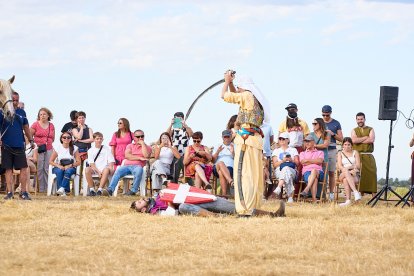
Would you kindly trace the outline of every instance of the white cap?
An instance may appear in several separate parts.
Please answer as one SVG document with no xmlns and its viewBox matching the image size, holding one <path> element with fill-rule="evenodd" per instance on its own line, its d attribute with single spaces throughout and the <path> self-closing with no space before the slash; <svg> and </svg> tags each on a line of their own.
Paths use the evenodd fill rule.
<svg viewBox="0 0 414 276">
<path fill-rule="evenodd" d="M 280 132 L 279 138 L 289 139 L 289 134 L 286 132 L 282 132 L 281 134 Z"/>
</svg>

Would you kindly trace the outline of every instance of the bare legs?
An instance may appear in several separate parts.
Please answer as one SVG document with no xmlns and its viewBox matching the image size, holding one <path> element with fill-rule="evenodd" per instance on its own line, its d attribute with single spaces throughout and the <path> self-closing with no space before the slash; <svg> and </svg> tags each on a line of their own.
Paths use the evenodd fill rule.
<svg viewBox="0 0 414 276">
<path fill-rule="evenodd" d="M 318 171 L 315 169 L 313 169 L 310 174 L 308 178 L 308 182 L 306 187 L 305 188 L 302 193 L 308 193 L 310 189 L 311 191 L 312 197 L 312 201 L 315 202 L 316 202 L 317 187 L 319 175 L 319 171 Z"/>
<path fill-rule="evenodd" d="M 228 184 L 231 183 L 232 179 L 229 171 L 227 167 L 224 163 L 220 161 L 216 164 L 216 168 L 218 175 L 219 173 L 219 178 L 221 187 L 221 191 L 222 195 L 226 195 L 228 194 L 227 192 Z"/>
<path fill-rule="evenodd" d="M 357 178 L 353 176 L 352 176 L 348 170 L 345 170 L 341 173 L 340 180 L 342 180 L 345 190 L 346 195 L 346 199 L 349 200 L 351 199 L 351 189 L 354 193 L 358 193 L 358 191 L 356 188 L 356 183 L 355 185 Z"/>
<path fill-rule="evenodd" d="M 209 185 L 209 181 L 207 179 L 205 175 L 204 169 L 198 164 L 196 164 L 195 167 L 195 172 L 196 170 L 195 177 L 195 187 L 200 188 L 201 188 L 203 182 L 205 185 Z"/>
</svg>

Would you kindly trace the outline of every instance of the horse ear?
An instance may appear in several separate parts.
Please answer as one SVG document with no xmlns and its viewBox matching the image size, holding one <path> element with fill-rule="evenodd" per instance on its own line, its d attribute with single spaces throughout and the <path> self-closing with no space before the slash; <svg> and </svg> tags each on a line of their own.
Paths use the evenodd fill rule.
<svg viewBox="0 0 414 276">
<path fill-rule="evenodd" d="M 15 76 L 14 74 L 9 80 L 9 83 L 12 84 L 14 82 Z"/>
</svg>

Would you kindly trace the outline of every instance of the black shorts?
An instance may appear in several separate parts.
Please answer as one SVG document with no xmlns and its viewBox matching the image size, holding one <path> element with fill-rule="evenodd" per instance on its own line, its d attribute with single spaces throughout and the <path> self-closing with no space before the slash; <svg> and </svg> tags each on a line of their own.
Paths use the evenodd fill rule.
<svg viewBox="0 0 414 276">
<path fill-rule="evenodd" d="M 25 150 L 24 148 L 2 147 L 1 150 L 1 167 L 6 170 L 13 169 L 13 168 L 17 170 L 28 167 L 26 157 Z"/>
</svg>

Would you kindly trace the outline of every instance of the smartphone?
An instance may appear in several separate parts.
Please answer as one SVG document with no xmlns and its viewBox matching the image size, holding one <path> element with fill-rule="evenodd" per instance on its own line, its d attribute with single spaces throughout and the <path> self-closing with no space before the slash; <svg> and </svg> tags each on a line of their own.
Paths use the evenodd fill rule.
<svg viewBox="0 0 414 276">
<path fill-rule="evenodd" d="M 173 128 L 177 129 L 181 129 L 182 127 L 182 118 L 178 117 L 175 117 L 174 120 L 173 124 Z"/>
</svg>

